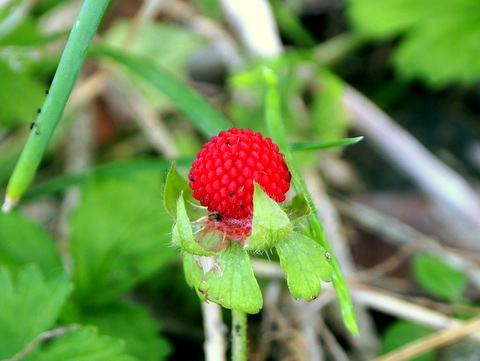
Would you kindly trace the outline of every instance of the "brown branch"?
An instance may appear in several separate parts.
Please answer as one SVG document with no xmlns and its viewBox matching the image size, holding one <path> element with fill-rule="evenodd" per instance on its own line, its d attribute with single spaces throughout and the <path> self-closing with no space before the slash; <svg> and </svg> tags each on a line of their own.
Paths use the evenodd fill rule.
<svg viewBox="0 0 480 361">
<path fill-rule="evenodd" d="M 480 204 L 479 197 L 466 181 L 457 173 L 439 160 L 412 136 L 397 124 L 384 112 L 363 95 L 352 87 L 347 85 L 343 97 L 343 103 L 351 114 L 351 119 L 355 127 L 364 135 L 366 140 L 374 144 L 382 155 L 414 181 L 430 198 L 437 207 L 433 208 L 443 220 L 442 224 L 449 235 L 457 244 L 470 249 L 479 250 L 478 234 L 480 234 Z"/>
</svg>

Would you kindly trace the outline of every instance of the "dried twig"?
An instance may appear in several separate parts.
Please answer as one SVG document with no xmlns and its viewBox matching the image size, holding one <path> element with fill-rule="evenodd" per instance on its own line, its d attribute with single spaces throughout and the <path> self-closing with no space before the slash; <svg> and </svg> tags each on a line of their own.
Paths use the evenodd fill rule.
<svg viewBox="0 0 480 361">
<path fill-rule="evenodd" d="M 178 21 L 186 24 L 192 28 L 195 31 L 213 42 L 213 45 L 224 63 L 228 68 L 233 69 L 240 67 L 243 63 L 243 60 L 232 37 L 223 29 L 210 19 L 198 13 L 187 3 L 171 0 L 165 1 L 165 3 L 163 10 L 167 15 Z"/>
<path fill-rule="evenodd" d="M 112 77 L 107 82 L 107 86 L 105 90 L 105 98 L 113 111 L 127 116 L 135 121 L 142 132 L 143 135 L 157 151 L 167 157 L 173 157 L 178 155 L 177 147 L 173 137 L 168 129 L 164 124 L 162 118 L 149 106 L 141 95 L 135 90 L 124 85 L 123 82 Z"/>
<path fill-rule="evenodd" d="M 225 342 L 226 327 L 222 319 L 222 309 L 218 304 L 212 303 L 202 302 L 202 309 L 205 339 L 204 346 L 205 360 L 210 361 L 222 361 L 226 360 L 226 340 Z"/>
<path fill-rule="evenodd" d="M 397 361 L 410 360 L 427 352 L 450 344 L 466 337 L 475 335 L 478 339 L 480 328 L 480 317 L 476 317 L 476 318 L 446 330 L 443 330 L 412 342 L 387 354 L 374 359 L 373 361 Z"/>
<path fill-rule="evenodd" d="M 321 361 L 325 359 L 324 354 L 324 350 L 320 341 L 319 334 L 324 332 L 326 327 L 323 321 L 320 313 L 313 314 L 313 315 L 305 313 L 305 306 L 303 301 L 299 302 L 290 297 L 290 302 L 296 310 L 299 315 L 299 322 L 300 328 L 302 332 L 305 337 L 307 344 L 307 348 L 309 356 L 310 361 Z"/>
<path fill-rule="evenodd" d="M 241 39 L 242 43 L 246 46 L 252 56 L 272 57 L 278 55 L 282 52 L 282 47 L 274 17 L 267 1 L 263 0 L 244 0 L 240 1 L 234 0 L 222 0 L 221 3 L 226 19 Z"/>
<path fill-rule="evenodd" d="M 202 302 L 202 310 L 204 326 L 205 339 L 204 343 L 205 361 L 224 361 L 226 358 L 226 343 L 225 336 L 227 328 L 223 322 L 222 317 L 222 309 L 220 305 L 214 303 Z M 201 267 L 204 274 L 208 272 L 215 264 L 215 258 L 211 257 L 195 256 L 197 264 Z"/>
<path fill-rule="evenodd" d="M 407 244 L 411 244 L 415 247 L 432 253 L 436 255 L 452 266 L 464 272 L 475 286 L 480 290 L 480 267 L 476 263 L 471 261 L 457 253 L 441 245 L 437 240 L 432 237 L 425 235 L 399 220 L 377 211 L 370 207 L 351 201 L 348 202 L 344 201 L 336 200 L 335 204 L 342 214 L 357 224 L 364 229 L 372 232 L 382 239 L 391 243 L 399 247 L 403 247 Z"/>
<path fill-rule="evenodd" d="M 350 86 L 346 86 L 343 101 L 345 106 L 350 111 L 353 124 L 365 135 L 366 140 L 372 142 L 388 160 L 412 179 L 427 194 L 437 207 L 436 211 L 443 216 L 445 230 L 450 232 L 458 246 L 479 250 L 480 246 L 479 238 L 480 230 L 480 202 L 478 196 L 464 179 L 432 154 L 414 138 L 397 124 L 366 97 Z"/>
<path fill-rule="evenodd" d="M 349 358 L 345 351 L 341 346 L 336 338 L 329 328 L 323 325 L 320 332 L 325 344 L 326 349 L 329 351 L 335 361 L 349 361 Z"/>
<path fill-rule="evenodd" d="M 444 314 L 428 308 L 399 298 L 380 290 L 371 287 L 361 286 L 353 288 L 352 293 L 355 300 L 369 307 L 396 317 L 412 321 L 434 329 L 440 329 L 456 327 L 463 323 L 459 320 L 449 317 Z M 480 340 L 480 335 L 476 334 L 475 339 Z"/>
</svg>

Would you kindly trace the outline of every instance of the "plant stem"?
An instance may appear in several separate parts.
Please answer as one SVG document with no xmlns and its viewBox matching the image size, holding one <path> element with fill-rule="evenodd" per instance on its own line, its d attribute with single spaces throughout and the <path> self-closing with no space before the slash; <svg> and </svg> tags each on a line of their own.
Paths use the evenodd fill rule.
<svg viewBox="0 0 480 361">
<path fill-rule="evenodd" d="M 75 82 L 86 57 L 89 45 L 105 12 L 110 0 L 85 0 L 78 16 L 72 29 L 47 96 L 37 119 L 33 124 L 29 137 L 8 184 L 5 200 L 2 209 L 5 212 L 9 211 L 23 194 L 33 179 L 37 169 L 45 152 L 57 123 L 61 117 Z"/>
<path fill-rule="evenodd" d="M 232 310 L 232 361 L 247 361 L 247 315 L 244 311 Z"/>
<path fill-rule="evenodd" d="M 318 217 L 315 204 L 299 171 L 296 166 L 295 160 L 289 146 L 284 126 L 281 119 L 280 100 L 277 75 L 271 70 L 267 68 L 264 71 L 264 77 L 267 83 L 268 87 L 266 98 L 266 122 L 272 138 L 283 153 L 292 176 L 292 184 L 297 194 L 301 194 L 309 205 L 311 212 L 307 217 L 309 225 L 313 238 L 323 247 L 328 251 L 331 257 L 330 262 L 332 269 L 332 280 L 341 309 L 344 322 L 349 331 L 354 335 L 358 335 L 358 328 L 352 302 L 350 293 L 345 279 L 339 263 L 325 235 L 323 228 Z"/>
</svg>

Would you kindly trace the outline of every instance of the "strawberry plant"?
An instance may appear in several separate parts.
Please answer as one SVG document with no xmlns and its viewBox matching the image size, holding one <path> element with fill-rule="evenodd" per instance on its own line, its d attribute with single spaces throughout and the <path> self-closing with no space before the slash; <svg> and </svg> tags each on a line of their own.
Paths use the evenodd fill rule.
<svg viewBox="0 0 480 361">
<path fill-rule="evenodd" d="M 9 310 L 0 318 L 0 358 L 34 360 L 164 360 L 171 349 L 162 334 L 159 322 L 150 315 L 148 307 L 133 296 L 134 290 L 175 263 L 179 250 L 166 246 L 171 242 L 181 249 L 186 280 L 202 301 L 215 303 L 232 310 L 233 360 L 245 359 L 246 352 L 246 314 L 258 313 L 263 306 L 263 296 L 251 264 L 251 258 L 259 254 L 274 254 L 285 273 L 286 283 L 294 298 L 313 302 L 321 293 L 321 281 L 332 282 L 337 293 L 346 327 L 353 334 L 359 333 L 348 288 L 337 259 L 326 238 L 311 197 L 299 171 L 292 150 L 309 150 L 356 143 L 360 138 L 318 142 L 314 136 L 309 143 L 288 143 L 285 126 L 291 128 L 295 125 L 282 119 L 283 108 L 275 65 L 255 72 L 262 87 L 262 121 L 250 128 L 236 127 L 196 91 L 153 61 L 119 50 L 115 37 L 123 31 L 121 25 L 89 50 L 90 42 L 109 4 L 108 0 L 96 1 L 86 0 L 75 22 L 51 85 L 40 93 L 46 98 L 30 128 L 29 137 L 7 186 L 0 223 L 0 277 L 2 309 Z M 186 178 L 181 174 L 191 162 L 179 157 L 167 173 L 169 162 L 164 159 L 124 162 L 90 168 L 83 173 L 62 176 L 27 192 L 46 151 L 87 54 L 101 61 L 112 62 L 129 70 L 126 82 L 140 79 L 169 98 L 197 130 L 210 139 L 199 152 Z M 68 229 L 55 248 L 55 240 L 33 222 L 19 215 L 14 208 L 22 199 L 64 191 L 74 184 L 80 185 L 81 191 L 67 221 Z M 326 139 L 337 139 L 346 132 L 343 124 L 338 132 Z M 315 113 L 321 113 L 326 105 L 316 99 Z M 339 104 L 327 110 L 340 118 Z M 163 34 L 155 25 L 146 29 L 154 34 Z M 330 98 L 338 98 L 337 88 L 333 88 Z M 292 87 L 298 86 L 292 75 Z"/>
</svg>

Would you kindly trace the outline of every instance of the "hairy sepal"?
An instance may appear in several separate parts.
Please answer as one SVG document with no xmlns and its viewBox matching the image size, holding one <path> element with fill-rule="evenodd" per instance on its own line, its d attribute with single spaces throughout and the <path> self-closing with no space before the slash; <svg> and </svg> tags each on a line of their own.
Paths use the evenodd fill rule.
<svg viewBox="0 0 480 361">
<path fill-rule="evenodd" d="M 259 184 L 255 183 L 253 202 L 254 206 L 252 224 L 252 232 L 249 238 L 245 242 L 244 248 L 247 250 L 267 250 L 272 248 L 279 242 L 293 234 L 292 225 L 288 217 L 279 204 L 269 197 L 262 189 Z"/>
<path fill-rule="evenodd" d="M 176 218 L 177 220 L 173 228 L 172 237 L 172 242 L 179 247 L 185 251 L 192 254 L 202 256 L 209 256 L 216 253 L 211 251 L 206 250 L 200 245 L 196 242 L 193 233 L 192 225 L 187 213 L 183 196 L 183 193 L 181 193 L 177 201 L 176 212 Z"/>
</svg>

